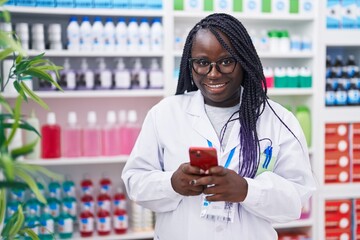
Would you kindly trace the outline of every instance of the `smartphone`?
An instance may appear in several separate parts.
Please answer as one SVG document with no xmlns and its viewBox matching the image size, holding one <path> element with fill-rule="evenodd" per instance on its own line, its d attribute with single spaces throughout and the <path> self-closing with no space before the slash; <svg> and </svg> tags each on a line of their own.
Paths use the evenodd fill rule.
<svg viewBox="0 0 360 240">
<path fill-rule="evenodd" d="M 206 171 L 207 170 L 211 167 L 216 166 L 218 165 L 217 154 L 216 148 L 208 147 L 190 147 L 189 150 L 190 161 L 190 165 L 199 167 L 200 168 Z"/>
</svg>

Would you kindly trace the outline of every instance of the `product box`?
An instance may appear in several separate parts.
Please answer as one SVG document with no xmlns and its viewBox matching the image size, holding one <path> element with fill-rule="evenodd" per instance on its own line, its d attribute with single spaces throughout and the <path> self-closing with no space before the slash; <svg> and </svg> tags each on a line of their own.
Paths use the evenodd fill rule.
<svg viewBox="0 0 360 240">
<path fill-rule="evenodd" d="M 187 11 L 193 11 L 197 12 L 205 10 L 204 9 L 204 0 L 184 0 L 184 10 Z"/>
<path fill-rule="evenodd" d="M 325 183 L 345 183 L 350 182 L 350 171 L 335 167 L 325 167 L 325 175 L 324 177 Z"/>
<path fill-rule="evenodd" d="M 338 151 L 325 151 L 325 167 L 331 167 L 344 168 L 348 168 L 350 165 L 350 157 L 348 153 L 342 153 Z"/>
<path fill-rule="evenodd" d="M 328 135 L 335 135 L 342 139 L 348 139 L 349 129 L 349 124 L 345 123 L 334 123 L 332 124 L 326 124 L 325 127 L 325 134 Z"/>
<path fill-rule="evenodd" d="M 344 216 L 340 214 L 327 214 L 326 212 L 325 219 L 325 228 L 328 229 L 351 229 L 351 215 L 349 214 L 348 216 Z"/>
<path fill-rule="evenodd" d="M 244 13 L 253 14 L 259 14 L 261 13 L 262 1 L 263 0 L 243 0 L 243 11 Z M 233 1 L 236 2 L 236 0 Z"/>
<path fill-rule="evenodd" d="M 289 0 L 272 0 L 271 3 L 272 3 L 271 8 L 271 13 L 277 15 L 284 15 L 289 14 Z"/>
<path fill-rule="evenodd" d="M 360 123 L 353 123 L 352 126 L 352 131 L 353 135 L 359 135 L 360 137 Z"/>
<path fill-rule="evenodd" d="M 213 10 L 216 12 L 228 12 L 233 11 L 233 0 L 213 0 L 214 6 Z"/>
<path fill-rule="evenodd" d="M 299 14 L 303 15 L 301 16 L 313 15 L 314 11 L 314 0 L 299 0 Z"/>
<path fill-rule="evenodd" d="M 351 215 L 352 200 L 348 199 L 343 199 L 345 200 L 327 200 L 325 203 L 325 212 L 331 214 L 329 213 L 338 214 L 342 214 L 347 216 Z"/>
<path fill-rule="evenodd" d="M 360 182 L 360 164 L 354 164 L 352 168 L 352 181 L 355 182 Z"/>
<path fill-rule="evenodd" d="M 325 143 L 325 150 L 328 151 L 338 151 L 344 153 L 349 151 L 349 141 L 347 140 L 342 139 L 337 136 L 326 136 Z"/>
<path fill-rule="evenodd" d="M 327 0 L 327 8 L 326 21 L 326 25 L 328 29 L 337 29 L 341 28 L 341 13 L 342 15 L 341 6 L 341 1 L 339 0 Z"/>
<path fill-rule="evenodd" d="M 357 11 L 356 0 L 342 0 L 341 5 L 342 3 L 342 12 L 341 14 L 342 18 L 341 20 L 342 24 L 342 28 L 344 28 L 351 29 L 356 28 L 357 20 Z"/>
<path fill-rule="evenodd" d="M 352 239 L 352 234 L 351 229 L 325 229 L 325 240 L 343 240 L 348 240 Z"/>
</svg>

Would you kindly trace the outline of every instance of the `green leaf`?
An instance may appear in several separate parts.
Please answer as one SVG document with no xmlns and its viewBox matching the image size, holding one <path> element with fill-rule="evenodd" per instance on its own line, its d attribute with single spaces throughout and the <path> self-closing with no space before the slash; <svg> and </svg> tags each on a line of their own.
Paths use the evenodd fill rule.
<svg viewBox="0 0 360 240">
<path fill-rule="evenodd" d="M 0 189 L 0 225 L 2 225 L 5 218 L 6 206 L 6 189 Z"/>
<path fill-rule="evenodd" d="M 3 153 L 1 156 L 0 161 L 0 166 L 2 166 L 4 175 L 5 175 L 7 180 L 13 181 L 15 179 L 14 166 L 14 162 L 8 154 Z"/>
<path fill-rule="evenodd" d="M 12 230 L 12 226 L 16 223 L 19 213 L 17 210 L 10 218 L 7 223 L 4 227 L 1 233 L 1 236 L 5 239 L 9 239 L 10 235 L 10 231 Z"/>
<path fill-rule="evenodd" d="M 22 227 L 24 223 L 25 218 L 24 215 L 21 204 L 19 204 L 18 207 L 17 213 L 17 218 L 14 224 L 10 230 L 9 235 L 10 237 L 14 237 L 19 232 Z"/>
<path fill-rule="evenodd" d="M 23 228 L 21 231 L 25 233 L 26 233 L 27 237 L 28 236 L 33 240 L 40 240 L 40 238 L 38 236 L 32 229 L 28 228 Z"/>
<path fill-rule="evenodd" d="M 14 149 L 11 151 L 11 155 L 13 159 L 15 159 L 19 157 L 19 156 L 23 156 L 28 154 L 32 152 L 33 152 L 34 147 L 35 147 L 39 140 L 39 138 L 36 139 L 36 140 L 19 148 Z"/>
<path fill-rule="evenodd" d="M 23 57 L 22 55 L 18 55 L 16 58 L 15 63 L 18 64 L 22 61 Z"/>
<path fill-rule="evenodd" d="M 15 165 L 15 170 L 19 168 L 24 170 L 27 171 L 40 173 L 47 176 L 47 177 L 52 178 L 59 181 L 63 181 L 64 179 L 63 175 L 58 174 L 51 171 L 44 167 L 36 165 L 31 164 L 27 164 L 25 165 L 24 163 L 16 162 Z"/>
<path fill-rule="evenodd" d="M 7 48 L 3 50 L 0 52 L 0 60 L 2 60 L 9 56 L 9 55 L 13 53 L 14 50 L 11 48 Z"/>
<path fill-rule="evenodd" d="M 33 177 L 30 175 L 25 171 L 19 168 L 16 168 L 16 175 L 21 179 L 28 185 L 35 195 L 40 202 L 45 203 L 46 203 L 46 199 L 44 197 L 41 193 Z"/>
<path fill-rule="evenodd" d="M 0 189 L 10 188 L 11 189 L 15 188 L 22 189 L 27 189 L 29 188 L 28 185 L 22 182 L 14 181 L 0 181 Z"/>
<path fill-rule="evenodd" d="M 47 110 L 49 109 L 48 105 L 39 97 L 30 89 L 28 87 L 22 80 L 20 84 L 22 87 L 22 88 L 26 94 L 27 94 L 38 104 L 43 108 Z"/>
<path fill-rule="evenodd" d="M 15 103 L 14 114 L 14 119 L 12 128 L 8 138 L 5 143 L 5 146 L 9 146 L 9 144 L 13 139 L 17 130 L 17 129 L 19 125 L 20 116 L 22 100 L 20 96 L 18 96 Z"/>
<path fill-rule="evenodd" d="M 5 108 L 8 113 L 13 114 L 12 108 L 11 107 L 4 97 L 1 95 L 0 96 L 0 104 Z"/>
<path fill-rule="evenodd" d="M 11 16 L 9 12 L 10 11 L 8 11 L 4 9 L 2 10 L 4 21 L 7 22 L 11 22 Z M 6 2 L 10 0 L 3 0 L 1 0 Z"/>
</svg>

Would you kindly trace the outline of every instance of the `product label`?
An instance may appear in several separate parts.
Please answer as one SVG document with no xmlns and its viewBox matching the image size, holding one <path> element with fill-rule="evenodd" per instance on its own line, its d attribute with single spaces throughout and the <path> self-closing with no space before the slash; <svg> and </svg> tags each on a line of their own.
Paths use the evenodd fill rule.
<svg viewBox="0 0 360 240">
<path fill-rule="evenodd" d="M 39 229 L 39 233 L 42 234 L 50 234 L 54 233 L 54 220 L 50 219 L 45 220 L 41 221 L 41 225 Z"/>
<path fill-rule="evenodd" d="M 117 229 L 127 229 L 128 227 L 128 217 L 125 215 L 121 215 L 119 216 L 114 216 L 114 220 L 113 218 L 114 224 L 114 228 Z"/>
<path fill-rule="evenodd" d="M 94 230 L 94 218 L 90 217 L 88 218 L 81 218 L 80 220 L 80 224 L 79 228 L 80 232 L 93 232 Z"/>
<path fill-rule="evenodd" d="M 97 230 L 102 232 L 106 232 L 111 230 L 111 221 L 110 217 L 104 217 L 102 218 L 98 218 L 97 223 Z"/>
<path fill-rule="evenodd" d="M 58 229 L 59 233 L 72 233 L 73 231 L 73 221 L 70 217 L 69 219 L 60 219 L 58 222 Z"/>
</svg>

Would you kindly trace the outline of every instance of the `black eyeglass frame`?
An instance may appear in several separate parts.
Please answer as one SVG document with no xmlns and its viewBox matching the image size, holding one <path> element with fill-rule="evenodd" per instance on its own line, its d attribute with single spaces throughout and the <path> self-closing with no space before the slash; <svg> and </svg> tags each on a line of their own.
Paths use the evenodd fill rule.
<svg viewBox="0 0 360 240">
<path fill-rule="evenodd" d="M 222 74 L 231 74 L 235 70 L 237 63 L 236 59 L 232 57 L 226 57 L 221 59 L 220 59 L 215 62 L 211 62 L 203 58 L 190 58 L 188 59 L 189 63 L 189 67 L 195 71 L 198 75 L 204 76 L 208 75 L 211 71 L 214 65 L 215 65 L 216 70 Z M 200 61 L 198 60 L 203 60 L 209 62 L 208 69 L 207 73 L 198 73 L 194 66 L 194 61 Z M 230 59 L 234 62 L 234 66 L 232 70 L 229 72 L 225 72 L 221 71 L 220 65 L 221 61 L 227 60 L 225 59 Z"/>
</svg>

